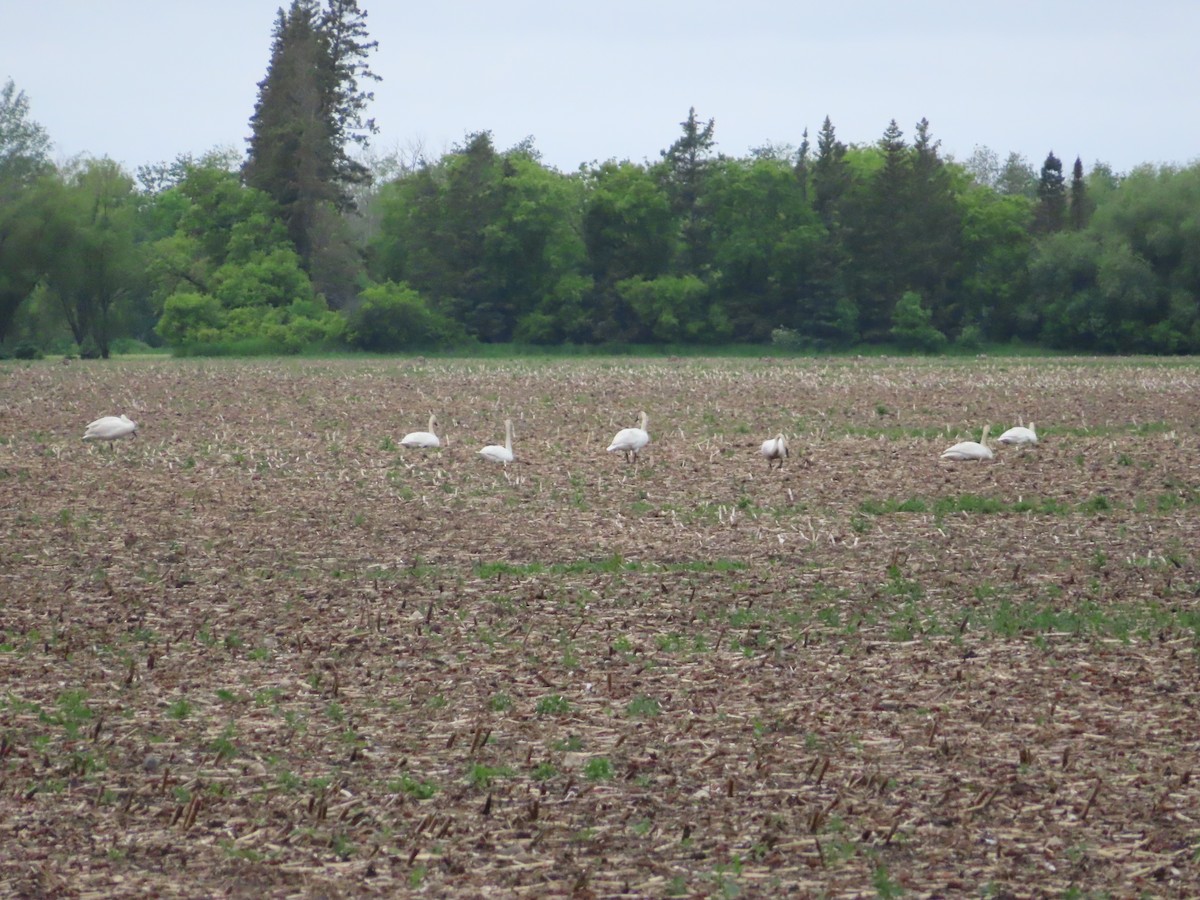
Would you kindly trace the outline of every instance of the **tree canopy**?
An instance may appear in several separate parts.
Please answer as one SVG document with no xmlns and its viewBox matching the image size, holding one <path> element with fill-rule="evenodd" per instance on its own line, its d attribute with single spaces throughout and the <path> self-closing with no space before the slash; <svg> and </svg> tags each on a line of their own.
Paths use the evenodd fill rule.
<svg viewBox="0 0 1200 900">
<path fill-rule="evenodd" d="M 566 173 L 544 166 L 532 139 L 501 149 L 488 131 L 475 132 L 439 157 L 367 163 L 370 41 L 363 12 L 353 0 L 296 0 L 278 14 L 245 154 L 221 151 L 140 167 L 135 180 L 109 159 L 49 162 L 50 137 L 30 116 L 30 101 L 9 81 L 0 96 L 0 349 L 64 347 L 99 357 L 132 340 L 186 352 L 296 352 L 312 347 L 353 347 L 378 352 L 509 342 L 545 345 L 773 343 L 780 348 L 829 348 L 879 342 L 919 353 L 1013 341 L 1094 352 L 1200 352 L 1200 166 L 1145 166 L 1125 174 L 1076 158 L 1068 181 L 1053 151 L 1037 173 L 1022 156 L 978 146 L 963 163 L 944 154 L 929 122 L 888 123 L 874 143 L 846 144 L 827 115 L 811 144 L 804 128 L 799 148 L 771 145 L 739 158 L 717 152 L 717 124 L 691 108 L 655 161 L 605 160 Z"/>
</svg>

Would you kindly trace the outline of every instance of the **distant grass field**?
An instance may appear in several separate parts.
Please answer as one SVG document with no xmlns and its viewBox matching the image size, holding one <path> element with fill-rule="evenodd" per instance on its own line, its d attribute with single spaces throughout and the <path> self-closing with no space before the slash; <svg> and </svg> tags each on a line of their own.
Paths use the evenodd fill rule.
<svg viewBox="0 0 1200 900">
<path fill-rule="evenodd" d="M 131 359 L 0 363 L 0 804 L 8 839 L 0 856 L 0 894 L 504 896 L 1191 896 L 1200 882 L 1200 361 L 1078 358 L 763 358 L 749 357 Z M 950 442 L 1035 421 L 1042 443 L 977 464 L 939 461 Z M 140 424 L 138 437 L 108 447 L 80 442 L 87 421 L 123 411 Z M 652 441 L 635 467 L 603 449 L 645 409 Z M 398 441 L 437 413 L 442 449 L 406 451 Z M 758 444 L 783 430 L 793 450 L 782 471 L 769 471 Z M 515 463 L 500 467 L 475 452 L 501 437 L 513 418 Z"/>
</svg>

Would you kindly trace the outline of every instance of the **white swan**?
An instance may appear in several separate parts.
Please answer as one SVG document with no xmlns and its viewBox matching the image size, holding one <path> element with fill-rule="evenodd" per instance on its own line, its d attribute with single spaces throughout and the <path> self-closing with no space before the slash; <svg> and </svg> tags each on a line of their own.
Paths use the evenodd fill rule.
<svg viewBox="0 0 1200 900">
<path fill-rule="evenodd" d="M 1034 423 L 1031 422 L 1028 427 L 1019 426 L 1010 428 L 1001 434 L 997 439 L 998 442 L 1007 445 L 1033 445 L 1038 443 L 1038 438 L 1034 429 Z"/>
<path fill-rule="evenodd" d="M 435 415 L 431 413 L 428 424 L 428 431 L 418 431 L 407 434 L 401 439 L 400 445 L 411 448 L 440 448 L 440 441 L 436 433 L 438 425 Z"/>
<path fill-rule="evenodd" d="M 984 460 L 993 458 L 993 452 L 987 445 L 987 441 L 990 425 L 986 425 L 983 431 L 980 442 L 966 441 L 958 443 L 950 447 L 941 454 L 941 458 L 956 461 Z"/>
<path fill-rule="evenodd" d="M 479 454 L 487 459 L 506 464 L 513 461 L 514 457 L 512 450 L 512 424 L 511 419 L 505 419 L 505 446 L 493 445 L 488 445 L 479 450 Z"/>
<path fill-rule="evenodd" d="M 627 463 L 631 457 L 636 463 L 640 451 L 651 441 L 647 429 L 649 419 L 645 411 L 641 411 L 639 417 L 639 428 L 624 428 L 617 433 L 608 447 L 606 452 L 623 452 Z"/>
<path fill-rule="evenodd" d="M 779 460 L 779 467 L 782 468 L 784 459 L 790 455 L 784 434 L 780 433 L 775 438 L 764 441 L 761 446 L 760 453 L 768 462 L 768 468 L 772 468 L 774 460 Z"/>
<path fill-rule="evenodd" d="M 137 424 L 129 419 L 126 414 L 118 416 L 108 416 L 102 417 L 88 424 L 82 439 L 86 441 L 102 440 L 111 442 L 125 436 L 135 434 L 138 428 Z"/>
</svg>

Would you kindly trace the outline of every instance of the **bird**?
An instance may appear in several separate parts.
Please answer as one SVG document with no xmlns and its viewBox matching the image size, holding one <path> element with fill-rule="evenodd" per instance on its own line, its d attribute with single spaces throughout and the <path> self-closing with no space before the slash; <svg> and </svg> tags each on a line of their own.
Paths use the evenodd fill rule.
<svg viewBox="0 0 1200 900">
<path fill-rule="evenodd" d="M 627 462 L 631 459 L 636 462 L 640 451 L 651 441 L 647 429 L 649 419 L 645 411 L 641 411 L 639 417 L 639 428 L 624 428 L 617 433 L 608 447 L 606 452 L 623 452 Z"/>
<path fill-rule="evenodd" d="M 123 437 L 136 433 L 138 426 L 124 414 L 117 416 L 104 416 L 88 424 L 82 439 L 86 441 L 94 441 L 99 440 L 111 442 Z"/>
<path fill-rule="evenodd" d="M 980 442 L 964 441 L 951 446 L 941 454 L 941 458 L 956 461 L 983 460 L 993 458 L 993 452 L 986 444 L 990 428 L 989 424 L 984 427 Z"/>
<path fill-rule="evenodd" d="M 440 448 L 440 441 L 436 433 L 438 425 L 435 415 L 431 413 L 428 424 L 428 431 L 415 431 L 404 436 L 399 444 L 411 448 Z"/>
<path fill-rule="evenodd" d="M 998 442 L 1007 445 L 1033 445 L 1038 443 L 1038 438 L 1034 429 L 1034 423 L 1031 422 L 1028 427 L 1019 426 L 1010 428 L 1001 434 L 997 439 Z"/>
<path fill-rule="evenodd" d="M 489 445 L 478 451 L 480 455 L 487 459 L 505 464 L 513 461 L 514 457 L 512 450 L 512 419 L 505 419 L 505 446 Z"/>
<path fill-rule="evenodd" d="M 784 434 L 780 433 L 775 438 L 764 441 L 761 446 L 760 453 L 767 460 L 769 470 L 773 465 L 774 460 L 779 460 L 779 467 L 782 468 L 784 459 L 790 455 Z"/>
</svg>

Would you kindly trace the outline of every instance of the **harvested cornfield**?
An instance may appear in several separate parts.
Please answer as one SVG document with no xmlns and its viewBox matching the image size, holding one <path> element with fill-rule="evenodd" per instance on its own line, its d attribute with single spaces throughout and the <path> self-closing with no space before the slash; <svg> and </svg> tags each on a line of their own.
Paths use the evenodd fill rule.
<svg viewBox="0 0 1200 900">
<path fill-rule="evenodd" d="M 1143 360 L 339 361 L 202 362 L 162 360 L 0 366 L 0 892 L 9 896 L 645 896 L 1197 896 L 1200 873 L 1200 362 Z M 1041 442 L 976 463 L 939 460 L 947 445 L 1034 421 Z M 139 423 L 138 436 L 104 445 L 79 440 L 90 419 L 123 412 Z M 603 450 L 644 409 L 652 440 L 635 465 Z M 424 429 L 431 412 L 441 425 L 439 450 L 401 448 L 404 433 Z M 497 465 L 476 452 L 502 440 L 511 417 L 515 462 Z M 773 472 L 757 449 L 782 431 L 792 455 Z"/>
</svg>

